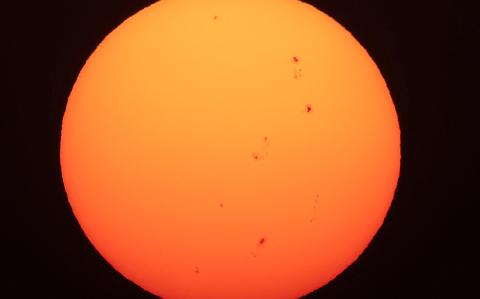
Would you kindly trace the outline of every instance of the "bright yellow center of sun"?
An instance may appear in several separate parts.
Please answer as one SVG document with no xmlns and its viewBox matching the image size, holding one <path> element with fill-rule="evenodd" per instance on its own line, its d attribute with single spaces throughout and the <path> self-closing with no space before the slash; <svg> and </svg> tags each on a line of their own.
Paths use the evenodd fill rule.
<svg viewBox="0 0 480 299">
<path fill-rule="evenodd" d="M 362 46 L 338 23 L 312 6 L 293 0 L 232 1 L 162 0 L 129 18 L 102 42 L 85 64 L 71 92 L 63 121 L 61 145 L 61 166 L 68 199 L 83 230 L 97 250 L 116 270 L 141 287 L 165 299 L 216 299 L 299 298 L 326 284 L 353 262 L 367 246 L 381 225 L 393 198 L 400 167 L 400 132 L 393 102 L 379 70 Z"/>
</svg>

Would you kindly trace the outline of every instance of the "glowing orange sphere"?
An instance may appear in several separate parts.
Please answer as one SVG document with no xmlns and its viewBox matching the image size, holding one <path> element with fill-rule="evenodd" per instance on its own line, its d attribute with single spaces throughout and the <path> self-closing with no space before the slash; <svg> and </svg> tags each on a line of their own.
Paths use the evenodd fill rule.
<svg viewBox="0 0 480 299">
<path fill-rule="evenodd" d="M 234 1 L 162 0 L 131 17 L 109 35 L 89 58 L 71 92 L 63 121 L 61 145 L 61 167 L 69 201 L 82 228 L 95 247 L 116 270 L 143 288 L 166 299 L 187 298 L 219 299 L 294 298 L 305 295 L 327 283 L 352 263 L 364 250 L 382 223 L 393 197 L 400 167 L 400 132 L 393 102 L 380 72 L 368 54 L 348 32 L 331 18 L 307 4 L 292 0 L 238 0 Z"/>
</svg>

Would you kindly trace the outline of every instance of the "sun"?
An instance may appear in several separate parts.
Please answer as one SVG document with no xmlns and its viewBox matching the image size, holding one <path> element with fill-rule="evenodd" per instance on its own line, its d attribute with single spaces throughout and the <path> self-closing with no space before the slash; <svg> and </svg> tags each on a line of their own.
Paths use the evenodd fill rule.
<svg viewBox="0 0 480 299">
<path fill-rule="evenodd" d="M 69 202 L 86 236 L 105 259 L 124 276 L 146 290 L 165 299 L 199 298 L 210 299 L 299 298 L 326 284 L 354 262 L 367 246 L 381 225 L 392 201 L 400 169 L 400 132 L 394 105 L 381 73 L 366 51 L 346 29 L 312 6 L 295 0 L 234 0 L 230 1 L 196 0 L 162 0 L 132 16 L 107 36 L 86 62 L 71 92 L 63 119 L 60 155 L 63 179 Z"/>
</svg>

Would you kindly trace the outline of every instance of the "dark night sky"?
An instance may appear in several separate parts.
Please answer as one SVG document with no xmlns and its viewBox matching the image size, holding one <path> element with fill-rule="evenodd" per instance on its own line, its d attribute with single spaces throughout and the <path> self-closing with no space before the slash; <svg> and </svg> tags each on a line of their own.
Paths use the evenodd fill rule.
<svg viewBox="0 0 480 299">
<path fill-rule="evenodd" d="M 307 1 L 336 19 L 350 31 L 369 52 L 383 73 L 395 102 L 402 132 L 402 169 L 393 204 L 382 228 L 359 260 L 333 281 L 307 298 L 465 298 L 473 289 L 473 279 L 478 277 L 478 272 L 469 262 L 471 240 L 479 237 L 472 230 L 474 221 L 465 214 L 474 199 L 480 198 L 469 189 L 480 177 L 478 169 L 473 163 L 474 149 L 466 139 L 478 139 L 478 131 L 472 135 L 467 128 L 473 128 L 474 117 L 467 117 L 477 96 L 467 90 L 469 54 L 479 36 L 478 27 L 473 20 L 473 7 L 467 7 L 467 1 Z M 6 179 L 2 180 L 2 248 L 7 252 L 2 256 L 0 297 L 5 298 L 155 298 L 115 272 L 92 247 L 80 229 L 68 205 L 61 178 L 59 160 L 60 129 L 67 98 L 76 77 L 87 58 L 104 37 L 126 18 L 154 1 L 134 0 L 111 0 L 53 1 L 8 1 L 2 3 L 2 49 L 8 51 L 2 58 L 2 69 L 6 78 L 6 88 L 1 97 L 1 129 L 4 136 L 1 148 L 5 151 L 2 172 Z"/>
</svg>

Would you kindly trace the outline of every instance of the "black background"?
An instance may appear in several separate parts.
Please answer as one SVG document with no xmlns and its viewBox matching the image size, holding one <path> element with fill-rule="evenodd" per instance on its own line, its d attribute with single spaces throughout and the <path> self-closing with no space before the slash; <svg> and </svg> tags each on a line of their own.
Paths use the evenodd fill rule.
<svg viewBox="0 0 480 299">
<path fill-rule="evenodd" d="M 468 91 L 469 58 L 479 34 L 473 19 L 473 7 L 467 7 L 467 1 L 333 1 L 307 1 L 336 19 L 350 31 L 369 52 L 383 73 L 395 102 L 402 132 L 402 160 L 401 173 L 393 204 L 384 224 L 364 254 L 349 268 L 326 286 L 306 298 L 475 298 L 473 282 L 479 275 L 470 264 L 471 240 L 478 239 L 478 232 L 474 234 L 472 229 L 475 221 L 464 213 L 478 197 L 468 189 L 480 176 L 472 160 L 476 152 L 468 139 L 477 140 L 478 133 L 469 132 L 476 120 L 466 111 L 472 111 L 477 95 Z M 104 37 L 125 19 L 154 1 L 134 0 L 84 1 L 19 1 L 2 3 L 2 50 L 8 50 L 2 59 L 5 86 L 1 101 L 1 116 L 3 162 L 2 213 L 2 254 L 0 298 L 155 298 L 121 276 L 96 252 L 83 234 L 70 209 L 62 184 L 59 161 L 60 128 L 67 98 L 76 77 L 87 58 Z"/>
</svg>

